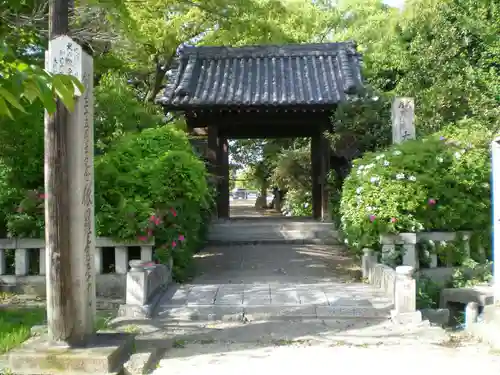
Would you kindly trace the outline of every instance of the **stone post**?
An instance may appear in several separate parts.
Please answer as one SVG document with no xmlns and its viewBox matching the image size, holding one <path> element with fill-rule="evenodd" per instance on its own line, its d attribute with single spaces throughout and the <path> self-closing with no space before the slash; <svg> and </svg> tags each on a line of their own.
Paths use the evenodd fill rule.
<svg viewBox="0 0 500 375">
<path fill-rule="evenodd" d="M 49 338 L 54 341 L 62 341 L 76 345 L 83 345 L 94 332 L 94 321 L 96 305 L 95 296 L 95 263 L 94 183 L 93 92 L 93 60 L 83 49 L 68 36 L 63 35 L 49 41 L 49 49 L 46 55 L 46 68 L 53 74 L 73 75 L 81 81 L 85 88 L 85 93 L 77 93 L 74 111 L 69 114 L 66 126 L 67 130 L 68 190 L 68 203 L 71 214 L 68 218 L 69 246 L 63 249 L 53 249 L 49 246 L 50 240 L 46 238 L 47 293 L 47 309 Z M 71 277 L 71 285 L 65 285 L 63 296 L 59 285 L 53 285 L 53 280 L 66 279 L 53 276 L 62 273 Z M 59 251 L 68 251 L 68 264 L 61 264 L 57 255 Z"/>
<path fill-rule="evenodd" d="M 500 137 L 496 137 L 491 143 L 492 155 L 492 183 L 493 217 L 493 257 L 494 295 L 495 303 L 500 303 Z"/>
<path fill-rule="evenodd" d="M 398 97 L 394 99 L 391 110 L 393 143 L 399 143 L 411 139 L 415 139 L 416 135 L 414 123 L 414 98 L 409 98 Z"/>
<path fill-rule="evenodd" d="M 147 300 L 146 285 L 147 281 L 147 277 L 146 266 L 148 262 L 145 262 L 141 260 L 133 260 L 129 262 L 130 270 L 127 274 L 126 281 L 126 305 L 137 305 L 141 306 L 146 304 Z"/>
<path fill-rule="evenodd" d="M 391 317 L 394 323 L 399 324 L 411 324 L 420 323 L 422 320 L 421 312 L 416 310 L 416 281 L 413 276 L 414 268 L 410 266 L 398 266 L 396 269 L 396 277 L 394 303 L 395 307 L 391 312 Z"/>
<path fill-rule="evenodd" d="M 476 323 L 479 315 L 479 307 L 478 303 L 474 302 L 470 302 L 466 305 L 465 314 L 465 324 L 466 328 L 470 328 L 472 324 Z"/>
<path fill-rule="evenodd" d="M 373 250 L 369 248 L 364 248 L 363 250 L 362 265 L 362 277 L 367 280 L 370 276 L 371 269 L 376 262 L 376 255 L 375 255 Z"/>
</svg>

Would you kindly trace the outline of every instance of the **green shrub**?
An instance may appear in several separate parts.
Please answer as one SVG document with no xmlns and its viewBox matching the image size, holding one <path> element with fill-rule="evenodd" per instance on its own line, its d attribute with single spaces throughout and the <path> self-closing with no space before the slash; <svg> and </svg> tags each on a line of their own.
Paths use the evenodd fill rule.
<svg viewBox="0 0 500 375">
<path fill-rule="evenodd" d="M 174 259 L 174 275 L 179 281 L 186 277 L 192 255 L 199 247 L 208 222 L 207 214 L 211 206 L 210 192 L 207 183 L 207 173 L 203 162 L 194 155 L 185 133 L 168 126 L 158 128 L 148 129 L 139 134 L 131 134 L 116 142 L 113 150 L 96 159 L 95 171 L 96 175 L 96 226 L 98 235 L 129 241 L 145 240 L 154 235 L 156 244 L 156 253 L 160 261 L 166 261 L 171 255 Z"/>
<path fill-rule="evenodd" d="M 340 210 L 341 216 L 341 228 L 347 242 L 352 249 L 358 251 L 364 247 L 378 248 L 379 234 L 405 232 L 471 230 L 482 235 L 484 244 L 489 244 L 490 220 L 490 167 L 489 144 L 493 134 L 480 124 L 469 121 L 456 126 L 448 128 L 439 133 L 419 140 L 407 141 L 401 144 L 392 146 L 382 152 L 365 154 L 362 158 L 354 161 L 352 171 L 344 183 Z"/>
</svg>

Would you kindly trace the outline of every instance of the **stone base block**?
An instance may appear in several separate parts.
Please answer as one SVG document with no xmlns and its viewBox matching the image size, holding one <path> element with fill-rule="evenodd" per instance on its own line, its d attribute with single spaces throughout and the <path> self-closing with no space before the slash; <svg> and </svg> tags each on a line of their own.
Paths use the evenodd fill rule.
<svg viewBox="0 0 500 375">
<path fill-rule="evenodd" d="M 94 374 L 98 375 L 113 374 L 121 372 L 124 364 L 129 358 L 133 350 L 134 339 L 132 335 L 117 333 L 99 333 L 94 335 L 87 346 L 83 348 L 73 348 L 51 345 L 45 337 L 37 337 L 29 340 L 9 353 L 9 368 L 14 374 L 25 375 L 41 375 L 70 374 L 76 375 L 81 374 Z"/>
<path fill-rule="evenodd" d="M 418 311 L 406 313 L 399 313 L 395 310 L 391 310 L 391 319 L 394 324 L 405 325 L 416 325 L 422 323 L 422 315 L 421 311 Z"/>
<path fill-rule="evenodd" d="M 168 285 L 160 287 L 158 291 L 151 297 L 149 303 L 145 305 L 138 305 L 124 304 L 120 305 L 117 314 L 118 317 L 136 318 L 143 319 L 151 319 L 155 313 L 159 303 L 164 295 L 168 289 Z"/>
<path fill-rule="evenodd" d="M 438 309 L 426 308 L 428 309 L 424 309 L 420 310 L 422 314 L 423 319 L 426 319 L 430 321 L 430 323 L 441 326 L 445 326 L 448 325 L 450 317 L 450 313 L 449 309 Z"/>
</svg>

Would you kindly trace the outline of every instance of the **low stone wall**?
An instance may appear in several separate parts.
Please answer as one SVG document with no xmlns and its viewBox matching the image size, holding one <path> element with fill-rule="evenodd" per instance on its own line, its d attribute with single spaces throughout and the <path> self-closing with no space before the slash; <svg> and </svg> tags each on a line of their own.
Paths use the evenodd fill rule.
<svg viewBox="0 0 500 375">
<path fill-rule="evenodd" d="M 118 317 L 141 318 L 151 318 L 162 296 L 167 289 L 172 280 L 172 270 L 173 264 L 171 260 L 169 265 L 157 264 L 135 260 L 130 262 L 130 270 L 127 274 L 126 289 L 126 299 L 125 304 L 120 306 L 118 313 Z"/>
<path fill-rule="evenodd" d="M 390 263 L 385 260 L 390 259 L 395 250 L 396 245 L 402 245 L 404 249 L 402 264 L 410 266 L 417 270 L 416 277 L 424 276 L 439 284 L 444 284 L 458 267 L 453 267 L 451 260 L 451 256 L 447 256 L 446 265 L 438 267 L 438 258 L 436 253 L 430 254 L 430 261 L 429 268 L 422 268 L 420 264 L 417 244 L 421 243 L 430 242 L 435 243 L 437 247 L 443 242 L 449 242 L 459 240 L 463 241 L 464 249 L 466 253 L 470 254 L 470 238 L 472 233 L 469 231 L 461 232 L 429 232 L 409 233 L 389 234 L 380 236 L 380 242 L 382 246 L 382 263 Z"/>
<path fill-rule="evenodd" d="M 46 259 L 45 243 L 43 239 L 30 239 L 14 238 L 12 239 L 0 239 L 0 290 L 22 294 L 30 294 L 45 297 L 46 293 Z M 154 240 L 149 242 L 127 243 L 117 242 L 109 238 L 96 238 L 95 262 L 96 278 L 96 293 L 98 297 L 121 299 L 125 298 L 125 291 L 126 277 L 129 266 L 129 254 L 131 248 L 140 248 L 141 261 L 152 261 L 153 254 Z M 112 251 L 114 256 L 114 272 L 105 274 L 103 258 L 104 251 Z M 6 253 L 9 249 L 14 251 L 14 263 L 13 272 L 9 273 L 6 261 Z M 30 261 L 37 261 L 38 266 L 36 270 L 32 269 Z"/>
<path fill-rule="evenodd" d="M 380 288 L 387 297 L 391 298 L 394 304 L 394 308 L 391 312 L 392 321 L 396 324 L 417 324 L 422 322 L 422 316 L 420 311 L 416 310 L 416 281 L 413 276 L 414 272 L 414 268 L 410 266 L 400 266 L 395 269 L 378 262 L 378 255 L 371 249 L 363 249 L 362 268 L 363 278 L 375 287 Z"/>
</svg>

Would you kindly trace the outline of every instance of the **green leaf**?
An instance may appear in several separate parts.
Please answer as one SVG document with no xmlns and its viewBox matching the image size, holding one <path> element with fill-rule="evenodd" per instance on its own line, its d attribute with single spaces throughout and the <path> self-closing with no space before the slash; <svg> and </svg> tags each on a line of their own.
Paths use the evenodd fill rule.
<svg viewBox="0 0 500 375">
<path fill-rule="evenodd" d="M 71 87 L 68 87 L 63 75 L 55 75 L 53 77 L 52 88 L 54 92 L 57 96 L 63 103 L 69 111 L 74 111 L 75 100 L 74 97 L 74 88 L 71 83 Z"/>
<path fill-rule="evenodd" d="M 0 115 L 6 115 L 12 119 L 14 119 L 13 118 L 12 114 L 7 105 L 5 101 L 1 96 L 0 98 Z"/>
<path fill-rule="evenodd" d="M 56 103 L 53 96 L 51 89 L 47 86 L 41 77 L 34 77 L 34 82 L 39 92 L 39 96 L 38 96 L 46 110 L 50 115 L 56 111 Z"/>
<path fill-rule="evenodd" d="M 25 109 L 23 107 L 15 97 L 8 91 L 2 87 L 0 87 L 0 96 L 2 96 L 10 105 L 23 112 L 26 113 Z"/>
</svg>

